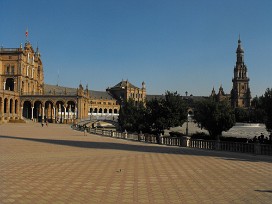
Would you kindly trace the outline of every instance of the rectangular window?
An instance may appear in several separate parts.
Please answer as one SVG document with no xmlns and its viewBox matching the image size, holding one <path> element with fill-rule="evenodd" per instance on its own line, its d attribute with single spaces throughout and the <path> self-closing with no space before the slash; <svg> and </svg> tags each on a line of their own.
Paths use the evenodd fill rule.
<svg viewBox="0 0 272 204">
<path fill-rule="evenodd" d="M 14 66 L 15 65 L 11 66 L 11 74 L 15 74 L 14 71 L 15 70 Z"/>
</svg>

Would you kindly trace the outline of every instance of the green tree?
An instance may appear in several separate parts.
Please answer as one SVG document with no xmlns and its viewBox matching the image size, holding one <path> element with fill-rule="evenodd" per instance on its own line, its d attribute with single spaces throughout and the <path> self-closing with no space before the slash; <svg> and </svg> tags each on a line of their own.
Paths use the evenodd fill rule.
<svg viewBox="0 0 272 204">
<path fill-rule="evenodd" d="M 247 109 L 241 108 L 235 108 L 235 114 L 236 122 L 249 122 L 250 118 L 249 111 Z"/>
<path fill-rule="evenodd" d="M 165 95 L 165 98 L 161 99 L 154 99 L 150 101 L 147 102 L 148 123 L 150 127 L 151 130 L 154 130 L 158 132 L 162 132 L 164 129 L 168 129 L 171 127 L 182 126 L 182 124 L 186 121 L 187 115 L 187 106 L 185 102 L 180 95 L 175 92 L 171 92 L 167 91 Z"/>
<path fill-rule="evenodd" d="M 164 115 L 166 115 L 166 111 L 163 104 L 163 99 L 158 99 L 156 98 L 149 101 L 148 100 L 146 105 L 147 109 L 147 122 L 149 127 L 149 131 L 150 133 L 153 129 L 154 130 L 157 132 L 161 132 L 165 129 L 165 125 L 166 123 Z"/>
<path fill-rule="evenodd" d="M 166 128 L 168 129 L 171 127 L 182 126 L 185 121 L 186 121 L 188 113 L 188 107 L 186 103 L 178 93 L 177 95 L 177 92 L 172 93 L 168 91 L 167 90 L 165 97 L 164 105 L 166 113 Z"/>
<path fill-rule="evenodd" d="M 272 132 L 272 88 L 267 88 L 267 89 L 262 99 L 263 105 L 264 110 L 266 114 L 266 118 L 265 122 L 266 128 L 268 132 Z"/>
<path fill-rule="evenodd" d="M 154 131 L 157 133 L 162 133 L 165 129 L 169 129 L 170 127 L 181 126 L 186 121 L 187 115 L 187 107 L 185 102 L 180 95 L 176 92 L 172 93 L 168 91 L 166 91 L 165 98 L 153 99 L 147 102 L 145 107 L 142 103 L 135 105 L 135 102 L 131 99 L 123 104 L 124 105 L 120 108 L 119 115 L 119 125 L 122 130 L 133 131 L 153 132 Z"/>
<path fill-rule="evenodd" d="M 213 137 L 217 140 L 219 140 L 219 138 L 222 134 L 223 131 L 227 131 L 234 126 L 235 122 L 235 115 L 233 111 L 228 102 L 225 101 L 217 102 L 213 100 L 209 99 L 204 101 L 198 102 L 195 105 L 194 118 L 200 127 L 206 129 L 212 137 Z"/>
<path fill-rule="evenodd" d="M 132 132 L 136 131 L 138 132 L 145 129 L 146 119 L 146 110 L 142 102 L 136 105 L 134 101 L 131 99 L 130 99 L 121 106 L 123 107 L 120 108 L 118 120 L 120 126 L 122 130 L 132 131 Z"/>
</svg>

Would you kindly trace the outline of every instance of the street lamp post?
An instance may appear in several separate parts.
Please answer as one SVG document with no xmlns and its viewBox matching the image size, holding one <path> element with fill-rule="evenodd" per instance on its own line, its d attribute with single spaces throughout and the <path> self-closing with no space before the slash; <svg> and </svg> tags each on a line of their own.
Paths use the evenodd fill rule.
<svg viewBox="0 0 272 204">
<path fill-rule="evenodd" d="M 93 112 L 92 108 L 90 108 L 90 121 L 92 121 L 92 112 Z"/>
<path fill-rule="evenodd" d="M 188 121 L 189 123 L 188 118 L 189 115 L 187 111 L 187 115 L 186 128 L 186 136 L 188 136 Z"/>
<path fill-rule="evenodd" d="M 189 113 L 187 110 L 187 115 L 186 128 L 186 136 L 188 136 L 188 124 L 189 120 L 188 122 Z M 186 96 L 186 100 L 188 100 L 187 96 L 188 94 L 187 90 L 185 93 Z"/>
<path fill-rule="evenodd" d="M 79 107 L 78 96 L 77 97 L 77 105 L 76 116 L 77 122 L 79 117 L 78 118 L 79 109 L 78 111 Z"/>
</svg>

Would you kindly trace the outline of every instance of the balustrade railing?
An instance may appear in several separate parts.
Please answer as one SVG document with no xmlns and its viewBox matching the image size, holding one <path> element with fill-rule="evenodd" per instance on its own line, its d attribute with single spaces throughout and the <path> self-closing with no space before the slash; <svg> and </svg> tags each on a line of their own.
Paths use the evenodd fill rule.
<svg viewBox="0 0 272 204">
<path fill-rule="evenodd" d="M 87 128 L 87 132 L 94 134 L 110 137 L 129 140 L 158 144 L 172 146 L 177 146 L 193 148 L 222 151 L 227 151 L 245 153 L 255 154 L 268 155 L 272 155 L 272 145 L 270 144 L 249 143 L 227 142 L 223 141 L 219 142 L 213 140 L 191 139 L 190 137 L 161 137 L 149 134 L 130 134 L 126 132 L 120 132 L 112 130 L 86 127 L 81 125 L 73 125 L 72 128 L 80 131 L 84 131 Z"/>
<path fill-rule="evenodd" d="M 215 149 L 216 145 L 215 147 L 215 142 L 217 141 L 210 140 L 194 139 L 190 139 L 189 143 L 189 147 L 196 148 L 204 149 L 208 149 L 212 150 Z"/>
<path fill-rule="evenodd" d="M 1 47 L 0 50 L 1 53 L 8 52 L 17 52 L 22 50 L 19 48 L 5 48 Z"/>
<path fill-rule="evenodd" d="M 255 147 L 254 143 L 246 143 L 230 142 L 220 142 L 220 150 L 225 151 L 239 152 L 246 153 L 254 153 L 255 151 Z"/>
</svg>

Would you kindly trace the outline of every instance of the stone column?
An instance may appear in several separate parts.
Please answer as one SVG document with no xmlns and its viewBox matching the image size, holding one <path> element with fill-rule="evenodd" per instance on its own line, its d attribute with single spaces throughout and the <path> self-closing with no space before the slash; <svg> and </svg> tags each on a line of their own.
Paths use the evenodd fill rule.
<svg viewBox="0 0 272 204">
<path fill-rule="evenodd" d="M 14 81 L 14 91 L 17 91 L 16 85 L 16 81 Z"/>
<path fill-rule="evenodd" d="M 34 107 L 31 107 L 32 111 L 31 109 L 31 120 L 35 119 L 33 118 L 34 116 Z"/>
<path fill-rule="evenodd" d="M 4 98 L 3 98 L 0 104 L 1 120 L 1 123 L 4 119 Z"/>
<path fill-rule="evenodd" d="M 64 122 L 67 123 L 66 111 L 66 107 L 64 105 Z"/>
<path fill-rule="evenodd" d="M 15 117 L 15 100 L 14 100 L 12 105 L 11 108 L 11 117 L 14 121 Z"/>
<path fill-rule="evenodd" d="M 53 121 L 51 122 L 55 123 L 56 115 L 56 109 L 57 108 L 53 107 L 53 115 L 52 119 Z"/>
<path fill-rule="evenodd" d="M 75 114 L 77 120 L 78 118 L 78 111 L 76 106 L 75 108 Z"/>
<path fill-rule="evenodd" d="M 44 122 L 45 112 L 45 107 L 42 107 L 42 122 Z"/>
<path fill-rule="evenodd" d="M 21 106 L 21 110 L 20 119 L 24 118 L 23 117 L 23 106 Z"/>
</svg>

